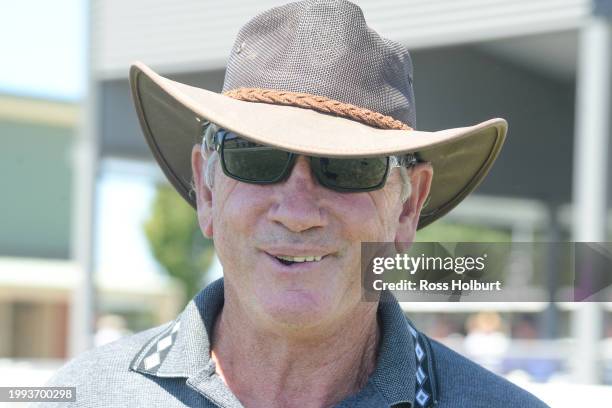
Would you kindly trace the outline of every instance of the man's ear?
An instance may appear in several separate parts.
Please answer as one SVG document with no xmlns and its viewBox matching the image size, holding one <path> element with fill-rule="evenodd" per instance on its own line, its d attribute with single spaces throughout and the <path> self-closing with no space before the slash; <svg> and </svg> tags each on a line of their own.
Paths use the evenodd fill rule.
<svg viewBox="0 0 612 408">
<path fill-rule="evenodd" d="M 419 163 L 410 170 L 411 194 L 407 200 L 403 205 L 399 218 L 399 223 L 395 238 L 395 244 L 397 251 L 402 252 L 407 251 L 414 240 L 418 224 L 421 211 L 428 197 L 433 177 L 433 169 L 430 163 Z"/>
<path fill-rule="evenodd" d="M 208 238 L 213 238 L 212 196 L 212 192 L 203 177 L 203 170 L 205 165 L 207 164 L 201 153 L 201 145 L 195 144 L 192 149 L 191 161 L 197 207 L 197 215 L 199 224 L 203 234 Z"/>
</svg>

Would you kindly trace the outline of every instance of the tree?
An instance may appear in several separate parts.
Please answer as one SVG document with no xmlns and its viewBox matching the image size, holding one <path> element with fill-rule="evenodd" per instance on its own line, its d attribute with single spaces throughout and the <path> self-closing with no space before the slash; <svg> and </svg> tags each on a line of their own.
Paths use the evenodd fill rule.
<svg viewBox="0 0 612 408">
<path fill-rule="evenodd" d="M 199 227 L 194 209 L 168 184 L 158 184 L 157 190 L 149 219 L 145 221 L 144 228 L 149 244 L 154 256 L 171 277 L 178 279 L 184 286 L 188 301 L 202 288 L 204 276 L 213 260 L 214 250 L 212 241 L 204 237 Z"/>
</svg>

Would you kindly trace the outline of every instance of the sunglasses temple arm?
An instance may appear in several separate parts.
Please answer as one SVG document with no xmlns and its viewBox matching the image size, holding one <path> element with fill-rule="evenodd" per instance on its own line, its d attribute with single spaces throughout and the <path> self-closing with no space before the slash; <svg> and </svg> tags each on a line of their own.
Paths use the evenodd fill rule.
<svg viewBox="0 0 612 408">
<path fill-rule="evenodd" d="M 412 167 L 418 163 L 417 158 L 412 154 L 401 156 L 389 156 L 389 164 L 390 168 L 399 167 Z"/>
</svg>

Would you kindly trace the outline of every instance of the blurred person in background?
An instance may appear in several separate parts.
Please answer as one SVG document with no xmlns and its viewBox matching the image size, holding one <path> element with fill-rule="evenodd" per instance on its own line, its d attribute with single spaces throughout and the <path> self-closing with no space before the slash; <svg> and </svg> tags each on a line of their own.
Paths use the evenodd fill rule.
<svg viewBox="0 0 612 408">
<path fill-rule="evenodd" d="M 499 372 L 502 360 L 510 344 L 510 340 L 505 332 L 501 316 L 495 312 L 480 312 L 469 317 L 466 322 L 466 328 L 467 334 L 464 340 L 464 348 L 467 354 L 480 364 L 489 369 Z"/>
<path fill-rule="evenodd" d="M 398 247 L 412 244 L 417 230 L 439 218 L 465 198 L 485 176 L 501 148 L 506 132 L 506 121 L 497 118 L 473 126 L 434 132 L 416 131 L 411 57 L 403 45 L 381 37 L 366 25 L 361 8 L 345 0 L 306 0 L 271 9 L 253 18 L 239 32 L 228 63 L 222 94 L 188 86 L 162 77 L 143 64 L 133 64 L 130 74 L 133 97 L 145 136 L 159 164 L 177 191 L 196 209 L 202 233 L 213 240 L 225 276 L 204 288 L 175 320 L 83 354 L 63 367 L 50 383 L 78 388 L 76 406 L 253 407 L 545 407 L 536 397 L 429 338 L 414 327 L 390 292 L 383 292 L 379 302 L 364 302 L 361 297 L 360 251 L 362 242 L 395 242 Z"/>
<path fill-rule="evenodd" d="M 448 341 L 456 341 L 460 340 L 462 341 L 464 337 L 461 330 L 461 326 L 444 314 L 436 314 L 432 325 L 428 330 L 428 336 L 432 338 L 443 342 Z"/>
</svg>

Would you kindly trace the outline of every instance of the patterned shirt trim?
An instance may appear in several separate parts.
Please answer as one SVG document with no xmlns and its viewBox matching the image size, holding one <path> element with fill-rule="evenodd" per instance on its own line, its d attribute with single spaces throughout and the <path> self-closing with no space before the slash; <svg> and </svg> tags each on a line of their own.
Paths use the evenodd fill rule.
<svg viewBox="0 0 612 408">
<path fill-rule="evenodd" d="M 131 367 L 134 370 L 152 375 L 156 375 L 159 368 L 170 350 L 175 343 L 180 329 L 180 318 L 171 323 L 170 325 L 159 334 L 153 338 L 151 342 L 144 346 L 138 354 L 136 359 L 132 362 Z"/>
<path fill-rule="evenodd" d="M 408 327 L 414 341 L 415 349 L 415 353 L 417 364 L 415 390 L 415 400 L 417 408 L 434 408 L 438 403 L 437 389 L 434 378 L 433 356 L 427 338 L 421 333 L 413 327 L 410 321 L 408 321 Z"/>
</svg>

